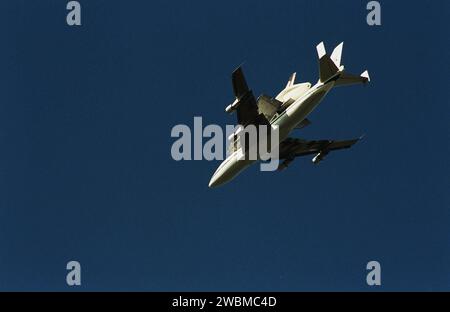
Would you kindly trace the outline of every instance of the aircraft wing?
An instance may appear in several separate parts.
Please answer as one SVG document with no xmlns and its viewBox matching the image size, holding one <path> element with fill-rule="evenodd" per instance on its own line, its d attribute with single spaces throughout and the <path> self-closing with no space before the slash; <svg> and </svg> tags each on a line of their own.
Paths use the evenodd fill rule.
<svg viewBox="0 0 450 312">
<path fill-rule="evenodd" d="M 279 159 L 284 161 L 279 165 L 279 170 L 285 169 L 296 157 L 314 154 L 317 155 L 313 158 L 313 162 L 316 163 L 320 162 L 330 151 L 344 149 L 349 148 L 359 141 L 362 137 L 355 139 L 338 141 L 336 140 L 314 140 L 310 141 L 299 139 L 292 138 L 288 138 L 281 143 L 279 147 Z"/>
<path fill-rule="evenodd" d="M 258 109 L 255 98 L 252 92 L 248 87 L 246 80 L 241 67 L 238 67 L 232 74 L 232 83 L 234 94 L 236 98 L 236 109 L 237 113 L 238 123 L 239 124 L 244 126 L 257 120 L 259 115 Z"/>
</svg>

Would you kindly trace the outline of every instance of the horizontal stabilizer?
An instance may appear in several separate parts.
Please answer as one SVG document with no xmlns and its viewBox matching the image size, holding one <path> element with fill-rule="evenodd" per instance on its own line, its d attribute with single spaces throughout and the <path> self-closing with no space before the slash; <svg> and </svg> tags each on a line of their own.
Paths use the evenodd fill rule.
<svg viewBox="0 0 450 312">
<path fill-rule="evenodd" d="M 342 73 L 336 81 L 335 86 L 344 86 L 356 84 L 365 83 L 370 82 L 370 78 L 368 72 L 368 71 L 363 72 L 360 76 L 354 75 L 347 73 Z"/>
</svg>

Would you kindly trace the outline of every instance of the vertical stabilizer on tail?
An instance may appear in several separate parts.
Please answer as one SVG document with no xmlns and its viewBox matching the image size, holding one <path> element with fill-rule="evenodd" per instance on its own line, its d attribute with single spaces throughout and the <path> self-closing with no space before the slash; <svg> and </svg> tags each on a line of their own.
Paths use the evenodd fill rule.
<svg viewBox="0 0 450 312">
<path fill-rule="evenodd" d="M 331 59 L 338 68 L 341 66 L 341 60 L 343 48 L 343 42 L 341 42 L 333 51 L 331 55 Z"/>
<path fill-rule="evenodd" d="M 319 59 L 319 74 L 320 80 L 321 82 L 325 82 L 331 78 L 337 73 L 339 69 L 329 56 L 327 55 L 323 41 L 316 46 L 317 52 Z M 336 49 L 333 52 L 337 58 L 338 57 L 338 55 L 340 60 L 339 49 L 337 52 Z"/>
</svg>

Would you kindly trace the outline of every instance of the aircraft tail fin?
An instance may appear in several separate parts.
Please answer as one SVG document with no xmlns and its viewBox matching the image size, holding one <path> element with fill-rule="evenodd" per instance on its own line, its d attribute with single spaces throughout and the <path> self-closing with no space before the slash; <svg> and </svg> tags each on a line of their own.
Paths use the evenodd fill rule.
<svg viewBox="0 0 450 312">
<path fill-rule="evenodd" d="M 340 72 L 339 78 L 336 79 L 335 86 L 349 85 L 353 84 L 370 82 L 370 78 L 367 70 L 360 75 L 355 75 L 344 72 L 344 67 L 341 63 L 343 47 L 343 41 L 335 48 L 330 57 L 326 52 L 325 47 L 323 41 L 316 46 L 319 59 L 319 73 L 321 82 L 325 82 Z"/>
<path fill-rule="evenodd" d="M 319 72 L 320 82 L 324 82 L 331 78 L 336 74 L 337 74 L 339 70 L 342 52 L 342 43 L 334 50 L 331 57 L 326 53 L 325 47 L 323 41 L 316 46 L 319 59 Z"/>
<path fill-rule="evenodd" d="M 341 66 L 341 62 L 343 46 L 344 42 L 341 42 L 333 51 L 330 58 L 333 62 L 338 68 Z"/>
</svg>

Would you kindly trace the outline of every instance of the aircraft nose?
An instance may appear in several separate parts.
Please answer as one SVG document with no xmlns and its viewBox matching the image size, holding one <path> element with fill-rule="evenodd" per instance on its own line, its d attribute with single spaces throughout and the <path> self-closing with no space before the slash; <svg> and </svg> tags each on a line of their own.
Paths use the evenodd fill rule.
<svg viewBox="0 0 450 312">
<path fill-rule="evenodd" d="M 236 164 L 239 164 L 233 159 L 229 160 L 225 160 L 219 167 L 213 175 L 209 183 L 209 187 L 212 188 L 223 185 L 224 184 L 230 181 L 236 174 L 237 173 Z"/>
<path fill-rule="evenodd" d="M 219 186 L 223 184 L 227 181 L 227 176 L 226 171 L 224 171 L 223 169 L 215 172 L 211 178 L 211 179 L 209 183 L 209 187 L 212 188 Z"/>
<path fill-rule="evenodd" d="M 217 174 L 214 174 L 211 179 L 208 186 L 210 187 L 208 188 L 213 188 L 219 185 L 219 181 L 218 176 Z"/>
</svg>

